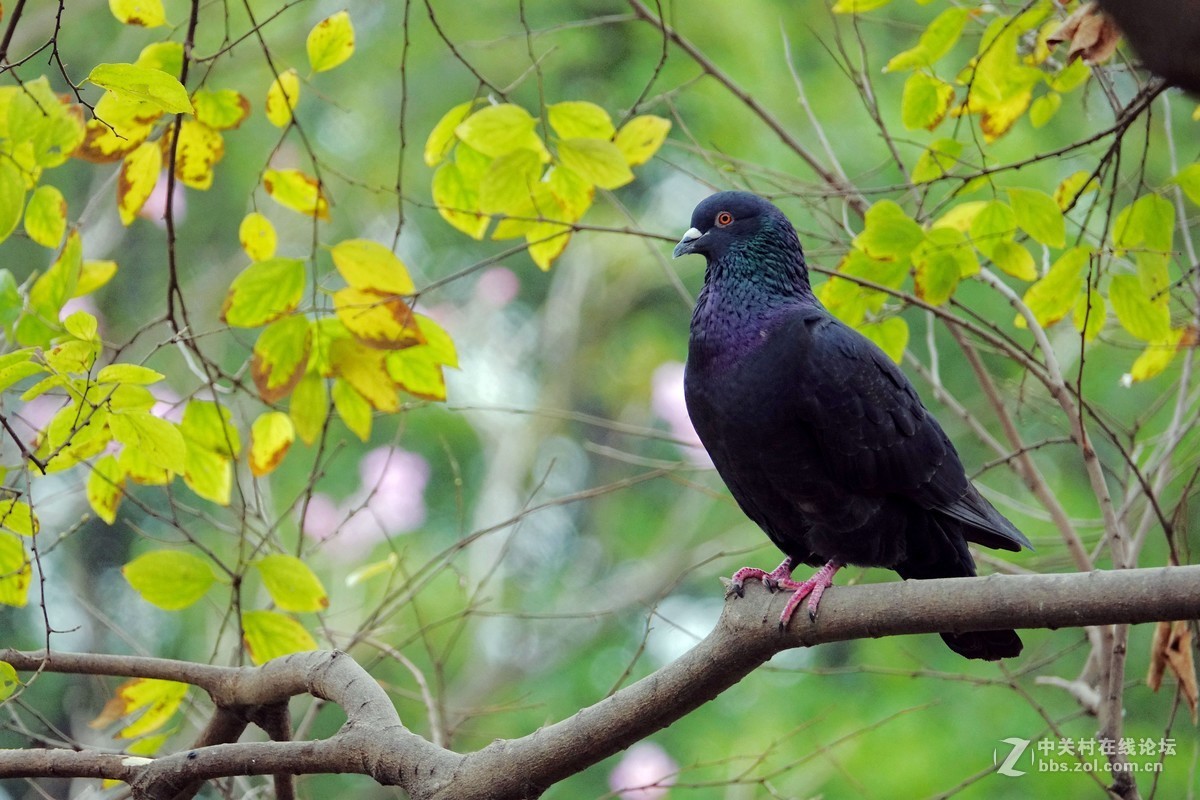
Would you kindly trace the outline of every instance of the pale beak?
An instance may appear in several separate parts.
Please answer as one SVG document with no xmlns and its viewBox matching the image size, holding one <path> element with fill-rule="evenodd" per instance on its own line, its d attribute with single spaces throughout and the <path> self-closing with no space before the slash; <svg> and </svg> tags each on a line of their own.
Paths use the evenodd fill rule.
<svg viewBox="0 0 1200 800">
<path fill-rule="evenodd" d="M 683 235 L 680 241 L 673 250 L 673 257 L 677 258 L 683 255 L 695 252 L 695 243 L 704 235 L 696 227 L 690 227 Z"/>
</svg>

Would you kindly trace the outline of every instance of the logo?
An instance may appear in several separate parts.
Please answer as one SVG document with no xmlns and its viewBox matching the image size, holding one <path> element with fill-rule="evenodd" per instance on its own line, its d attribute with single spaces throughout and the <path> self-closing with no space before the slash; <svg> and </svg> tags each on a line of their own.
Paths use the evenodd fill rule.
<svg viewBox="0 0 1200 800">
<path fill-rule="evenodd" d="M 1026 774 L 1023 770 L 1016 769 L 1015 765 L 1028 747 L 1031 741 L 1023 738 L 1012 737 L 1000 740 L 1011 746 L 1011 750 L 1000 764 L 997 750 L 993 750 L 993 764 L 999 764 L 997 772 L 1005 776 L 1016 777 Z"/>
</svg>

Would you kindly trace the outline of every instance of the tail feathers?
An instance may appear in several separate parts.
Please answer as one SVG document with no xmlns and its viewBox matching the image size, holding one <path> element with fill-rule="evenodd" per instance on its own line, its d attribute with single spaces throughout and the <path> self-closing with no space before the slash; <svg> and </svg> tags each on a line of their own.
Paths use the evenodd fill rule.
<svg viewBox="0 0 1200 800">
<path fill-rule="evenodd" d="M 997 630 L 962 633 L 940 633 L 941 637 L 952 650 L 965 658 L 991 661 L 1015 657 L 1020 654 L 1023 644 L 1016 632 L 1012 630 Z"/>
</svg>

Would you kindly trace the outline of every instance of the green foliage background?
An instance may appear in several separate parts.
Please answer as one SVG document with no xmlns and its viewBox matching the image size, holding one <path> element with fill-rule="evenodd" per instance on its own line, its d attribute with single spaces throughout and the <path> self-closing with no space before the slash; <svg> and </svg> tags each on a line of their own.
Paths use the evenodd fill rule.
<svg viewBox="0 0 1200 800">
<path fill-rule="evenodd" d="M 376 413 L 366 443 L 334 416 L 315 445 L 296 441 L 277 471 L 257 479 L 240 460 L 232 505 L 218 508 L 176 481 L 170 488 L 129 484 L 116 525 L 97 519 L 85 502 L 86 467 L 36 476 L 6 436 L 7 487 L 32 498 L 41 528 L 29 606 L 0 608 L 1 646 L 43 647 L 85 651 L 132 652 L 223 663 L 245 662 L 238 612 L 280 607 L 254 564 L 267 553 L 300 555 L 328 593 L 328 609 L 290 614 L 323 647 L 346 647 L 389 688 L 407 725 L 464 752 L 562 718 L 660 666 L 708 630 L 721 608 L 720 574 L 778 558 L 709 472 L 688 460 L 651 404 L 656 367 L 684 359 L 691 300 L 703 279 L 699 260 L 666 260 L 695 203 L 712 189 L 746 187 L 774 196 L 795 222 L 816 271 L 847 270 L 847 253 L 870 249 L 863 220 L 738 96 L 619 2 L 349 4 L 356 49 L 344 66 L 308 76 L 304 37 L 342 5 L 322 2 L 201 4 L 189 87 L 232 88 L 250 100 L 251 114 L 226 140 L 210 190 L 183 190 L 172 242 L 188 328 L 223 387 L 242 437 L 263 409 L 244 370 L 257 334 L 220 321 L 228 286 L 247 265 L 237 226 L 254 209 L 275 224 L 281 254 L 303 260 L 314 306 L 331 308 L 314 287 L 339 288 L 327 247 L 358 237 L 394 246 L 417 285 L 416 310 L 434 314 L 456 343 L 461 370 L 448 370 L 446 404 L 404 395 L 400 413 Z M 1014 186 L 1052 194 L 1067 177 L 1109 165 L 1067 220 L 1065 241 L 1050 248 L 1016 231 L 1040 275 L 1076 241 L 1095 250 L 1087 272 L 1107 294 L 1111 274 L 1137 274 L 1159 243 L 1115 239 L 1113 220 L 1140 196 L 1157 192 L 1175 214 L 1167 291 L 1145 298 L 1167 306 L 1172 329 L 1195 344 L 1193 217 L 1186 166 L 1197 157 L 1193 101 L 1168 91 L 1126 129 L 1114 163 L 1110 137 L 1008 170 L 1114 126 L 1114 110 L 1134 101 L 1145 80 L 1119 61 L 1062 96 L 1062 107 L 1039 128 L 1025 114 L 992 143 L 973 118 L 945 119 L 931 132 L 901 124 L 907 71 L 880 72 L 890 57 L 907 50 L 947 4 L 898 1 L 857 17 L 834 13 L 822 2 L 719 3 L 699 0 L 660 9 L 706 58 L 831 168 L 822 136 L 864 204 L 893 200 L 917 233 L 960 202 L 1007 200 Z M 991 774 L 1003 738 L 1094 737 L 1097 724 L 1066 691 L 1037 678 L 1078 676 L 1089 654 L 1082 631 L 1029 631 L 1021 659 L 1000 665 L 963 663 L 931 636 L 848 643 L 788 654 L 655 738 L 681 767 L 671 797 L 960 797 L 1099 796 L 1104 775 L 1031 773 L 1017 779 Z M 499 306 L 481 279 L 511 242 L 474 241 L 444 222 L 433 203 L 423 142 L 449 108 L 476 97 L 517 103 L 533 112 L 567 99 L 593 101 L 619 120 L 645 112 L 673 120 L 669 141 L 626 187 L 601 191 L 561 257 L 544 273 L 522 252 L 498 260 L 520 283 L 514 300 Z M 1154 490 L 1175 527 L 1174 551 L 1187 562 L 1197 437 L 1186 428 L 1171 448 L 1157 450 L 1178 406 L 1194 419 L 1197 398 L 1188 346 L 1156 377 L 1121 385 L 1148 344 L 1109 313 L 1107 326 L 1085 351 L 1069 318 L 1047 330 L 1065 371 L 1112 434 L 1091 430 L 1113 492 L 1136 520 L 1145 510 L 1125 456 L 1144 467 L 1159 453 L 1172 465 Z M 62 191 L 87 259 L 115 259 L 118 274 L 94 295 L 105 355 L 158 370 L 177 397 L 208 399 L 204 378 L 166 323 L 169 232 L 143 218 L 124 228 L 115 210 L 116 166 L 70 160 L 44 177 Z M 852 322 L 905 321 L 910 375 L 994 500 L 1039 547 L 1012 559 L 1017 570 L 1056 571 L 1076 568 L 1042 507 L 939 395 L 942 389 L 999 439 L 998 420 L 964 355 L 933 312 L 911 300 L 911 245 L 889 296 L 851 290 L 869 309 Z M 356 491 L 362 454 L 389 444 L 420 454 L 430 463 L 425 523 L 347 563 L 299 535 L 296 508 L 315 490 L 343 499 Z M 1059 407 L 1018 362 L 985 343 L 981 356 L 1034 458 L 1098 566 L 1109 566 L 1097 502 Z M 10 50 L 10 61 L 52 40 L 75 84 L 98 62 L 132 62 L 147 43 L 184 38 L 189 4 L 165 0 L 169 27 L 122 26 L 103 2 L 70 3 L 57 30 L 55 3 L 32 3 Z M 1176 741 L 1159 777 L 1136 776 L 1145 796 L 1180 797 L 1193 792 L 1199 741 L 1170 680 L 1155 694 L 1140 681 L 1149 661 L 1151 626 L 1130 633 L 1125 736 Z M 115 682 L 42 674 L 19 696 L 0 746 L 29 744 L 17 720 L 33 708 L 70 736 L 98 740 L 86 727 L 113 694 Z M 221 561 L 213 590 L 182 612 L 145 603 L 119 571 L 137 555 L 166 547 Z M 952 305 L 938 305 L 1031 351 L 1033 339 L 994 285 L 956 274 Z M 315 157 L 332 207 L 321 224 L 272 203 L 260 183 L 266 166 L 312 170 Z M 1044 2 L 964 14 L 965 34 L 944 59 L 917 71 L 953 85 L 993 19 L 1058 8 Z M 300 73 L 299 128 L 276 128 L 262 112 L 275 68 Z M 913 186 L 908 172 L 934 141 L 950 138 L 963 146 L 958 178 Z M 17 232 L 0 249 L 17 283 L 50 266 L 58 254 Z M 307 778 L 303 796 L 393 796 L 362 778 Z M 549 791 L 548 797 L 603 797 L 615 758 Z M 184 748 L 205 710 L 191 695 L 167 725 L 169 748 Z M 4 77 L 48 75 L 56 93 L 72 92 L 44 50 Z M 1167 564 L 1168 540 L 1153 523 L 1137 563 Z M 337 728 L 336 712 L 293 710 L 314 737 Z M 844 67 L 869 80 L 886 138 Z M 887 230 L 876 234 L 875 262 L 896 258 Z M 893 580 L 891 573 L 849 570 L 849 581 Z M 993 271 L 1020 298 L 1031 283 Z M 4 394 L 5 414 L 19 408 L 19 389 Z M 435 726 L 415 672 L 435 699 Z M 371 564 L 380 567 L 350 586 L 346 577 Z M 9 781 L 0 792 L 25 797 L 30 789 Z M 1032 51 L 1043 21 L 1021 34 Z M 85 83 L 81 99 L 95 104 L 101 92 Z"/>
</svg>

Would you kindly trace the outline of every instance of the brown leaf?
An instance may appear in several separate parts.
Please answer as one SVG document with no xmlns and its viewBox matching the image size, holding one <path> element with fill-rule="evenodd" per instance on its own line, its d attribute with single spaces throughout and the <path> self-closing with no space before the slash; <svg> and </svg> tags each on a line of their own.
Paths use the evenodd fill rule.
<svg viewBox="0 0 1200 800">
<path fill-rule="evenodd" d="M 1068 62 L 1081 57 L 1087 64 L 1098 64 L 1108 60 L 1114 53 L 1120 39 L 1121 33 L 1112 17 L 1100 9 L 1096 2 L 1088 2 L 1077 8 L 1047 40 L 1048 45 L 1052 46 L 1069 41 Z"/>
<path fill-rule="evenodd" d="M 1151 690 L 1158 691 L 1164 674 L 1168 666 L 1176 677 L 1181 691 L 1190 708 L 1193 724 L 1197 722 L 1198 702 L 1200 698 L 1193 655 L 1192 636 L 1188 621 L 1179 621 L 1157 623 L 1152 641 L 1150 665 L 1146 681 Z"/>
</svg>

